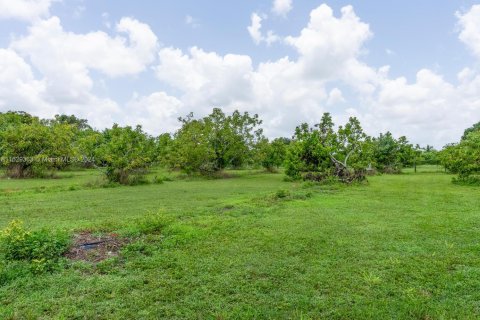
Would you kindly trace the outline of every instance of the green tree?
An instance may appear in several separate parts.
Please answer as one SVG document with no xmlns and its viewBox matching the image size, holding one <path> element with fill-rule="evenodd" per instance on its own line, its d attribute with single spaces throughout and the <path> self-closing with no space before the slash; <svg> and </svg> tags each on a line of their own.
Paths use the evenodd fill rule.
<svg viewBox="0 0 480 320">
<path fill-rule="evenodd" d="M 380 134 L 378 138 L 373 138 L 372 142 L 373 150 L 373 158 L 376 168 L 382 172 L 390 173 L 395 172 L 400 172 L 403 167 L 413 165 L 416 155 L 413 146 L 408 142 L 407 138 L 403 136 L 397 139 L 396 140 L 390 132 L 386 132 L 385 134 Z"/>
<path fill-rule="evenodd" d="M 467 128 L 464 132 L 463 136 L 462 136 L 461 140 L 466 140 L 468 136 L 471 132 L 480 131 L 480 121 L 476 123 L 469 128 Z"/>
<path fill-rule="evenodd" d="M 277 138 L 270 142 L 266 139 L 262 139 L 257 145 L 258 153 L 258 162 L 268 171 L 273 172 L 283 165 L 286 158 L 287 148 L 290 142 L 288 139 L 282 138 Z"/>
<path fill-rule="evenodd" d="M 101 159 L 96 160 L 97 149 L 101 146 L 104 141 L 104 137 L 102 133 L 92 129 L 87 129 L 81 131 L 77 133 L 75 140 L 75 147 L 77 151 L 78 156 L 80 157 L 82 162 L 81 165 L 88 168 L 96 165 L 94 164 L 100 164 Z"/>
<path fill-rule="evenodd" d="M 335 177 L 341 181 L 350 182 L 354 180 L 362 180 L 365 176 L 365 169 L 370 160 L 369 139 L 363 131 L 359 121 L 355 117 L 350 118 L 345 126 L 340 126 L 336 132 L 334 129 L 334 124 L 329 113 L 325 113 L 322 117 L 321 121 L 313 128 L 304 123 L 296 128 L 294 138 L 287 152 L 286 169 L 287 175 L 296 178 L 303 177 L 304 179 L 321 180 L 331 177 Z"/>
<path fill-rule="evenodd" d="M 420 148 L 421 154 L 421 159 L 422 163 L 432 165 L 437 165 L 439 162 L 438 151 L 432 146 L 428 145 L 424 148 Z"/>
<path fill-rule="evenodd" d="M 168 159 L 171 169 L 178 169 L 188 174 L 200 173 L 206 175 L 212 174 L 218 170 L 216 166 L 216 154 L 210 143 L 209 136 L 210 129 L 207 126 L 203 120 L 194 120 L 192 113 L 186 118 L 181 120 L 183 124 L 181 128 L 175 133 L 174 137 L 172 150 Z"/>
<path fill-rule="evenodd" d="M 72 137 L 73 143 L 73 147 L 79 160 L 81 160 L 81 167 L 92 167 L 95 163 L 95 149 L 102 143 L 102 134 L 91 127 L 86 119 L 77 118 L 75 115 L 64 115 L 66 114 L 58 115 L 58 114 L 52 119 L 43 120 L 46 125 L 53 127 L 70 126 L 75 135 Z"/>
<path fill-rule="evenodd" d="M 34 121 L 31 123 L 24 123 L 14 126 L 10 126 L 0 132 L 0 148 L 2 156 L 2 163 L 7 169 L 7 175 L 11 177 L 18 178 L 37 176 L 43 175 L 44 169 L 62 167 L 66 159 L 73 156 L 72 141 L 73 132 L 70 125 L 60 125 L 52 127 L 45 126 L 38 121 Z"/>
<path fill-rule="evenodd" d="M 80 131 L 88 130 L 92 129 L 90 125 L 88 124 L 88 120 L 84 119 L 77 118 L 75 115 L 66 115 L 64 114 L 60 115 L 58 114 L 54 116 L 54 119 L 50 119 L 44 120 L 45 124 L 53 126 L 53 125 L 60 124 L 65 124 L 70 125 L 74 127 Z"/>
<path fill-rule="evenodd" d="M 453 143 L 445 146 L 439 153 L 439 157 L 440 163 L 444 166 L 446 170 L 452 173 L 457 174 L 459 173 L 460 169 L 461 162 L 463 161 L 460 155 L 460 148 L 459 144 Z"/>
<path fill-rule="evenodd" d="M 159 135 L 156 139 L 156 148 L 155 157 L 157 162 L 163 165 L 165 165 L 169 163 L 169 158 L 172 153 L 173 143 L 173 139 L 170 133 L 166 133 Z"/>
<path fill-rule="evenodd" d="M 9 111 L 4 113 L 0 113 L 0 131 L 6 130 L 9 127 L 14 126 L 18 126 L 22 124 L 30 124 L 39 120 L 35 117 L 25 112 L 21 111 Z"/>
<path fill-rule="evenodd" d="M 71 159 L 78 157 L 78 148 L 76 148 L 74 142 L 76 138 L 77 133 L 77 129 L 74 125 L 63 123 L 59 123 L 49 127 L 50 135 L 50 146 L 48 152 L 48 156 L 50 157 L 53 167 L 57 169 L 63 169 L 71 165 Z"/>
<path fill-rule="evenodd" d="M 447 145 L 439 154 L 441 162 L 450 172 L 458 174 L 458 180 L 465 182 L 479 184 L 480 182 L 480 131 L 472 131 L 467 134 L 466 138 L 460 141 L 460 143 Z"/>
<path fill-rule="evenodd" d="M 240 167 L 250 161 L 252 161 L 256 143 L 262 138 L 262 131 L 259 127 L 261 122 L 256 114 L 252 116 L 247 112 L 242 114 L 236 110 L 230 115 L 225 115 L 221 109 L 215 108 L 211 114 L 201 119 L 194 119 L 192 114 L 180 119 L 182 126 L 174 135 L 173 150 L 170 159 L 170 165 L 174 168 L 178 168 L 189 174 L 194 173 L 199 173 L 209 175 L 222 170 L 228 167 Z"/>
<path fill-rule="evenodd" d="M 141 125 L 133 129 L 131 126 L 121 127 L 116 124 L 110 129 L 106 129 L 103 133 L 103 142 L 96 150 L 97 157 L 105 167 L 105 173 L 108 180 L 112 182 L 117 182 L 123 184 L 129 184 L 140 180 L 145 173 L 146 170 L 154 160 L 155 146 L 155 140 L 142 131 Z M 132 175 L 135 177 L 132 179 Z"/>
</svg>

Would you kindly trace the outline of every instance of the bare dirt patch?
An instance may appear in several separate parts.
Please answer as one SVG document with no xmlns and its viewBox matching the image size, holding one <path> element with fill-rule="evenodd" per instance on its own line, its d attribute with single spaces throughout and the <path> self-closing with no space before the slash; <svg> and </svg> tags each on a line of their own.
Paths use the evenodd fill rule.
<svg viewBox="0 0 480 320">
<path fill-rule="evenodd" d="M 88 231 L 85 231 L 75 234 L 72 245 L 68 252 L 64 255 L 69 259 L 79 261 L 99 262 L 109 258 L 118 256 L 121 248 L 129 242 L 129 239 L 120 237 L 115 234 L 111 234 L 95 235 Z"/>
</svg>

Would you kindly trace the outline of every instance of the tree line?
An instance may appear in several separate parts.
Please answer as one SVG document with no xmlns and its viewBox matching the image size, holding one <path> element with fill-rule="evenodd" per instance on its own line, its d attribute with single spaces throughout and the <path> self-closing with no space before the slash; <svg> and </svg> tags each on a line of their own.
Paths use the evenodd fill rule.
<svg viewBox="0 0 480 320">
<path fill-rule="evenodd" d="M 459 143 L 446 146 L 443 150 L 437 151 L 429 145 L 425 148 L 410 143 L 406 137 L 395 138 L 389 131 L 374 138 L 366 134 L 357 118 L 352 117 L 343 125 L 336 127 L 330 114 L 326 112 L 314 127 L 304 123 L 297 126 L 292 137 L 283 137 L 271 140 L 265 137 L 261 128 L 262 120 L 255 114 L 236 111 L 228 115 L 218 108 L 214 108 L 210 114 L 202 118 L 196 118 L 192 113 L 183 118 L 179 118 L 180 128 L 174 134 L 166 133 L 154 137 L 143 131 L 141 126 L 132 127 L 115 125 L 102 131 L 92 128 L 85 119 L 80 119 L 73 115 L 57 115 L 51 119 L 41 119 L 24 112 L 10 112 L 0 113 L 0 157 L 7 176 L 11 178 L 45 177 L 51 172 L 74 166 L 102 168 L 108 181 L 124 184 L 131 184 L 142 179 L 152 165 L 160 165 L 192 175 L 215 177 L 228 168 L 250 168 L 261 167 L 273 173 L 282 167 L 290 178 L 319 181 L 335 180 L 347 183 L 364 180 L 368 174 L 383 173 L 399 173 L 403 168 L 422 163 L 444 165 L 447 170 L 459 174 L 459 179 L 471 181 L 480 172 L 480 124 L 468 129 Z"/>
<path fill-rule="evenodd" d="M 446 145 L 440 153 L 439 156 L 442 163 L 448 171 L 458 175 L 455 181 L 457 182 L 469 184 L 480 184 L 480 121 L 471 127 L 466 129 L 460 141 L 461 142 Z"/>
</svg>

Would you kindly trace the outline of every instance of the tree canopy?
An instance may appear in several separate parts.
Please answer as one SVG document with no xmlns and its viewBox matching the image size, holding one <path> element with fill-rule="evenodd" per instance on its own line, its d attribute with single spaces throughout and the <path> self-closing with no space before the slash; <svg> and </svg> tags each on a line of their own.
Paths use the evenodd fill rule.
<svg viewBox="0 0 480 320">
<path fill-rule="evenodd" d="M 51 119 L 40 119 L 25 112 L 11 111 L 0 113 L 0 161 L 8 176 L 16 178 L 44 176 L 46 170 L 62 170 L 71 165 L 102 168 L 108 180 L 125 184 L 141 178 L 151 165 L 158 164 L 190 175 L 195 174 L 213 176 L 227 168 L 263 167 L 272 173 L 283 167 L 289 177 L 320 181 L 332 179 L 345 182 L 362 181 L 367 173 L 372 173 L 376 170 L 383 173 L 398 173 L 404 168 L 416 164 L 443 164 L 448 171 L 458 174 L 458 180 L 473 181 L 479 177 L 480 122 L 468 128 L 459 143 L 447 145 L 441 152 L 428 145 L 424 148 L 412 145 L 404 135 L 396 139 L 391 132 L 382 133 L 377 137 L 370 137 L 364 132 L 359 120 L 353 116 L 343 125 L 336 127 L 330 114 L 325 112 L 317 124 L 310 126 L 306 122 L 297 126 L 292 139 L 280 138 L 269 140 L 264 136 L 259 115 L 236 110 L 227 115 L 221 108 L 213 108 L 211 113 L 201 118 L 195 118 L 192 113 L 183 118 L 179 118 L 180 128 L 172 134 L 163 133 L 156 137 L 149 136 L 140 126 L 135 127 L 115 125 L 101 132 L 91 127 L 86 119 L 79 118 L 74 115 L 56 115 Z"/>
<path fill-rule="evenodd" d="M 313 180 L 322 180 L 333 177 L 345 182 L 349 182 L 363 180 L 365 176 L 365 168 L 370 159 L 369 144 L 369 139 L 363 131 L 359 121 L 355 117 L 351 117 L 345 125 L 335 130 L 332 118 L 329 113 L 325 113 L 318 124 L 311 128 L 306 123 L 302 124 L 296 128 L 292 143 L 287 156 L 286 165 L 286 174 L 294 178 L 301 178 Z"/>
<path fill-rule="evenodd" d="M 247 112 L 242 114 L 238 111 L 234 111 L 231 115 L 226 115 L 220 108 L 214 108 L 211 114 L 201 119 L 195 119 L 192 114 L 180 119 L 182 126 L 174 135 L 170 164 L 172 168 L 178 168 L 187 173 L 213 174 L 228 167 L 240 167 L 248 162 L 252 157 L 256 143 L 262 139 L 261 121 L 256 114 L 252 116 Z"/>
<path fill-rule="evenodd" d="M 96 150 L 95 154 L 98 159 L 104 166 L 107 178 L 111 181 L 123 184 L 128 184 L 135 181 L 130 180 L 132 174 L 137 178 L 142 176 L 144 172 L 155 160 L 154 147 L 154 139 L 143 132 L 141 125 L 134 128 L 128 126 L 122 127 L 115 124 L 111 129 L 106 129 L 103 133 L 103 140 Z"/>
</svg>

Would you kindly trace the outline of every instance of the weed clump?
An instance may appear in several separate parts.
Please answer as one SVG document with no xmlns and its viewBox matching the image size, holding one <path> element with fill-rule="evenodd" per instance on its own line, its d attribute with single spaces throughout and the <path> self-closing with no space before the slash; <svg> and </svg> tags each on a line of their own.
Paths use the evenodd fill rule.
<svg viewBox="0 0 480 320">
<path fill-rule="evenodd" d="M 461 176 L 452 179 L 452 182 L 455 184 L 461 185 L 476 186 L 480 186 L 480 175 L 468 175 L 470 176 L 464 175 L 459 175 Z"/>
<path fill-rule="evenodd" d="M 288 190 L 280 189 L 282 190 L 278 190 L 275 194 L 275 198 L 280 199 L 282 199 L 286 198 L 290 196 L 290 192 Z"/>
<path fill-rule="evenodd" d="M 33 231 L 27 230 L 24 226 L 22 221 L 14 220 L 0 233 L 0 248 L 5 260 L 9 262 L 18 261 L 24 261 L 30 263 L 32 270 L 36 272 L 50 271 L 55 267 L 63 255 L 68 250 L 70 243 L 70 239 L 67 233 L 61 232 L 53 232 L 45 230 Z"/>
</svg>

